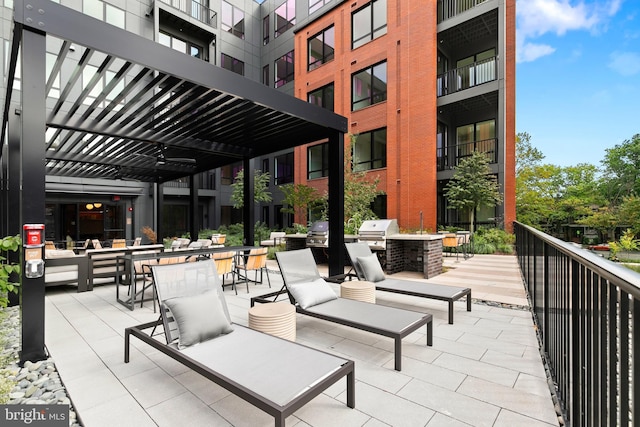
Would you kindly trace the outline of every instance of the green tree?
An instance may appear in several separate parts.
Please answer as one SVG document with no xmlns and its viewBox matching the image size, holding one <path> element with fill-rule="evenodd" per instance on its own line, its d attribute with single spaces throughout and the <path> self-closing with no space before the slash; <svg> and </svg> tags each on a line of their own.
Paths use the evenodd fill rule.
<svg viewBox="0 0 640 427">
<path fill-rule="evenodd" d="M 478 207 L 483 206 L 490 207 L 494 206 L 502 201 L 502 196 L 499 190 L 496 176 L 492 174 L 489 164 L 489 160 L 485 154 L 480 152 L 474 152 L 471 156 L 461 161 L 455 169 L 453 177 L 447 184 L 444 191 L 448 204 L 449 208 L 456 209 L 468 212 L 470 221 L 470 229 L 473 234 L 475 227 L 475 212 Z"/>
<path fill-rule="evenodd" d="M 627 226 L 632 230 L 635 235 L 640 235 L 640 196 L 633 195 L 624 198 L 618 209 L 618 214 L 619 224 Z"/>
<path fill-rule="evenodd" d="M 527 169 L 540 165 L 545 156 L 539 149 L 535 148 L 531 142 L 531 135 L 525 132 L 521 132 L 516 135 L 516 176 Z"/>
<path fill-rule="evenodd" d="M 633 195 L 640 196 L 640 134 L 635 134 L 631 140 L 626 140 L 622 143 L 605 150 L 605 157 L 602 161 L 603 169 L 602 191 L 606 198 L 615 205 L 620 204 L 624 198 Z"/>
<path fill-rule="evenodd" d="M 281 209 L 282 212 L 294 214 L 301 221 L 306 223 L 308 210 L 313 208 L 322 204 L 322 197 L 315 188 L 309 186 L 304 184 L 285 184 L 278 187 L 283 192 L 284 196 L 283 202 L 287 205 Z"/>
<path fill-rule="evenodd" d="M 268 203 L 272 201 L 272 197 L 271 192 L 268 191 L 268 186 L 270 179 L 269 173 L 256 170 L 254 177 L 254 202 L 257 203 L 263 202 Z M 236 176 L 232 185 L 232 193 L 230 197 L 233 203 L 233 207 L 238 209 L 243 207 L 244 203 L 244 170 L 241 170 Z"/>
</svg>

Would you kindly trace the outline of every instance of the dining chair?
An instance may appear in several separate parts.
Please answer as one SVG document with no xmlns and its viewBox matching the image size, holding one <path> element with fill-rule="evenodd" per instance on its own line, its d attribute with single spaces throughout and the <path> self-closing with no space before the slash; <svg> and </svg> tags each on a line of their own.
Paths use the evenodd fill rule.
<svg viewBox="0 0 640 427">
<path fill-rule="evenodd" d="M 239 254 L 236 258 L 236 263 L 235 270 L 238 278 L 244 277 L 248 293 L 249 292 L 248 283 L 249 282 L 248 273 L 253 270 L 255 275 L 254 283 L 262 283 L 263 279 L 263 273 L 265 271 L 269 286 L 271 288 L 269 275 L 266 266 L 268 247 L 262 247 L 249 250 L 249 254 Z M 260 272 L 260 280 L 258 280 L 258 272 Z M 244 271 L 242 276 L 239 271 Z"/>
</svg>

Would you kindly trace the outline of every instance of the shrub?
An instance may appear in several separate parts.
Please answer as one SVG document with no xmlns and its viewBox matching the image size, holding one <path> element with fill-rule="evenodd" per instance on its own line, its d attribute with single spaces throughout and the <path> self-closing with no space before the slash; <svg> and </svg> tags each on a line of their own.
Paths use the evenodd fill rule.
<svg viewBox="0 0 640 427">
<path fill-rule="evenodd" d="M 513 245 L 515 242 L 515 235 L 507 233 L 503 229 L 480 227 L 474 235 L 474 253 L 481 254 L 492 254 L 498 252 L 498 253 L 511 254 L 513 253 Z"/>
<path fill-rule="evenodd" d="M 10 292 L 18 293 L 19 283 L 10 281 L 10 277 L 12 273 L 20 274 L 21 270 L 19 264 L 9 263 L 4 256 L 0 256 L 0 307 L 6 307 L 9 301 L 7 294 Z M 15 236 L 9 236 L 5 237 L 0 240 L 0 251 L 4 252 L 11 251 L 15 252 L 20 248 L 21 242 L 20 234 Z"/>
</svg>

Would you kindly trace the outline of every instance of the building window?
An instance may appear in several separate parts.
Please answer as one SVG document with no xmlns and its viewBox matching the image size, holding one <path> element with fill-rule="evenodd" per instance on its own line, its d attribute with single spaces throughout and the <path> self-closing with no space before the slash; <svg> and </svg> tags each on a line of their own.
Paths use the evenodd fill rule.
<svg viewBox="0 0 640 427">
<path fill-rule="evenodd" d="M 221 185 L 229 185 L 233 184 L 236 176 L 243 168 L 241 163 L 239 162 L 233 164 L 220 167 L 220 181 Z"/>
<path fill-rule="evenodd" d="M 308 93 L 308 102 L 312 104 L 320 106 L 331 111 L 334 111 L 334 84 L 332 83 L 316 90 Z"/>
<path fill-rule="evenodd" d="M 308 70 L 310 71 L 320 66 L 321 65 L 334 59 L 335 44 L 334 27 L 333 25 L 328 28 L 308 39 Z"/>
<path fill-rule="evenodd" d="M 352 146 L 353 171 L 363 171 L 382 168 L 386 167 L 386 157 L 387 135 L 386 128 L 359 134 Z"/>
<path fill-rule="evenodd" d="M 199 45 L 183 39 L 177 37 L 162 30 L 160 30 L 159 35 L 158 42 L 163 45 L 169 47 L 173 49 L 197 58 L 202 59 L 206 61 L 208 60 L 207 56 L 203 47 Z"/>
<path fill-rule="evenodd" d="M 262 172 L 264 173 L 268 173 L 270 169 L 269 166 L 270 162 L 269 158 L 266 158 L 262 160 Z"/>
<path fill-rule="evenodd" d="M 282 34 L 295 25 L 295 0 L 287 0 L 275 10 L 275 32 L 274 37 L 277 37 Z"/>
<path fill-rule="evenodd" d="M 221 67 L 228 70 L 240 75 L 244 75 L 244 62 L 222 53 L 221 56 Z"/>
<path fill-rule="evenodd" d="M 275 62 L 275 87 L 277 88 L 285 84 L 294 80 L 294 51 L 291 51 L 279 58 Z"/>
<path fill-rule="evenodd" d="M 385 101 L 387 96 L 387 66 L 386 62 L 382 62 L 355 73 L 352 76 L 352 112 L 371 105 Z"/>
<path fill-rule="evenodd" d="M 321 8 L 329 2 L 329 0 L 309 0 L 309 14 L 311 14 Z"/>
<path fill-rule="evenodd" d="M 82 69 L 82 76 L 83 90 L 89 89 L 89 91 L 83 100 L 83 104 L 88 105 L 92 105 L 108 85 L 117 77 L 116 72 L 112 71 L 106 71 L 102 77 L 96 80 L 94 80 L 96 76 L 100 74 L 100 70 L 97 66 L 87 65 Z M 125 88 L 124 80 L 120 79 L 116 85 L 112 89 L 98 105 L 103 108 L 110 102 L 114 100 L 117 95 Z M 121 100 L 120 106 L 124 105 L 124 100 Z"/>
<path fill-rule="evenodd" d="M 307 152 L 308 165 L 307 166 L 308 175 L 307 179 L 314 179 L 328 176 L 329 168 L 329 146 L 327 142 L 322 144 L 319 144 L 308 147 Z"/>
<path fill-rule="evenodd" d="M 264 84 L 268 86 L 270 85 L 269 72 L 269 66 L 268 64 L 263 67 L 262 81 L 263 83 Z"/>
<path fill-rule="evenodd" d="M 125 11 L 102 1 L 98 0 L 83 0 L 83 13 L 123 29 L 125 29 Z"/>
<path fill-rule="evenodd" d="M 294 153 L 290 152 L 276 157 L 274 159 L 274 170 L 275 168 L 274 183 L 276 185 L 280 185 L 294 182 L 293 181 L 294 161 Z"/>
<path fill-rule="evenodd" d="M 221 30 L 231 33 L 240 38 L 244 39 L 245 32 L 244 27 L 244 12 L 240 9 L 222 0 L 221 11 Z"/>
<path fill-rule="evenodd" d="M 269 43 L 270 37 L 270 24 L 269 26 L 270 20 L 270 16 L 268 15 L 263 18 L 263 45 L 267 45 Z"/>
<path fill-rule="evenodd" d="M 359 47 L 385 34 L 387 30 L 387 4 L 386 0 L 373 0 L 372 2 L 352 13 L 351 25 L 352 23 L 352 49 Z"/>
</svg>

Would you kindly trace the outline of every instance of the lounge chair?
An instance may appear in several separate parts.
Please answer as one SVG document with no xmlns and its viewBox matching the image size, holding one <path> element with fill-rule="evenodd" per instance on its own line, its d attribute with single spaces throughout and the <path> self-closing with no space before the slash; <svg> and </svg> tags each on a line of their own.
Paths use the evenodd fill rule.
<svg viewBox="0 0 640 427">
<path fill-rule="evenodd" d="M 448 324 L 454 324 L 454 301 L 459 300 L 466 295 L 467 311 L 471 311 L 471 289 L 467 288 L 443 285 L 414 281 L 390 278 L 385 277 L 384 273 L 376 255 L 372 253 L 368 245 L 363 242 L 358 242 L 354 243 L 345 243 L 346 249 L 352 265 L 359 280 L 365 280 L 373 282 L 377 290 L 439 300 L 448 301 Z"/>
<path fill-rule="evenodd" d="M 401 361 L 402 339 L 422 326 L 426 324 L 427 340 L 427 345 L 432 346 L 432 315 L 428 314 L 338 297 L 328 283 L 323 280 L 319 273 L 311 250 L 307 248 L 299 250 L 277 252 L 276 257 L 291 303 L 295 305 L 297 312 L 303 314 L 385 336 L 394 339 L 395 369 L 401 371 Z"/>
<path fill-rule="evenodd" d="M 299 344 L 231 323 L 228 310 L 213 260 L 204 260 L 199 262 L 153 266 L 152 270 L 162 317 L 156 321 L 125 329 L 125 363 L 130 362 L 130 335 L 134 336 L 214 382 L 255 406 L 275 417 L 275 427 L 284 427 L 286 418 L 346 375 L 347 387 L 347 407 L 355 408 L 355 389 L 354 362 Z M 155 327 L 163 325 L 166 343 L 154 337 Z"/>
</svg>

